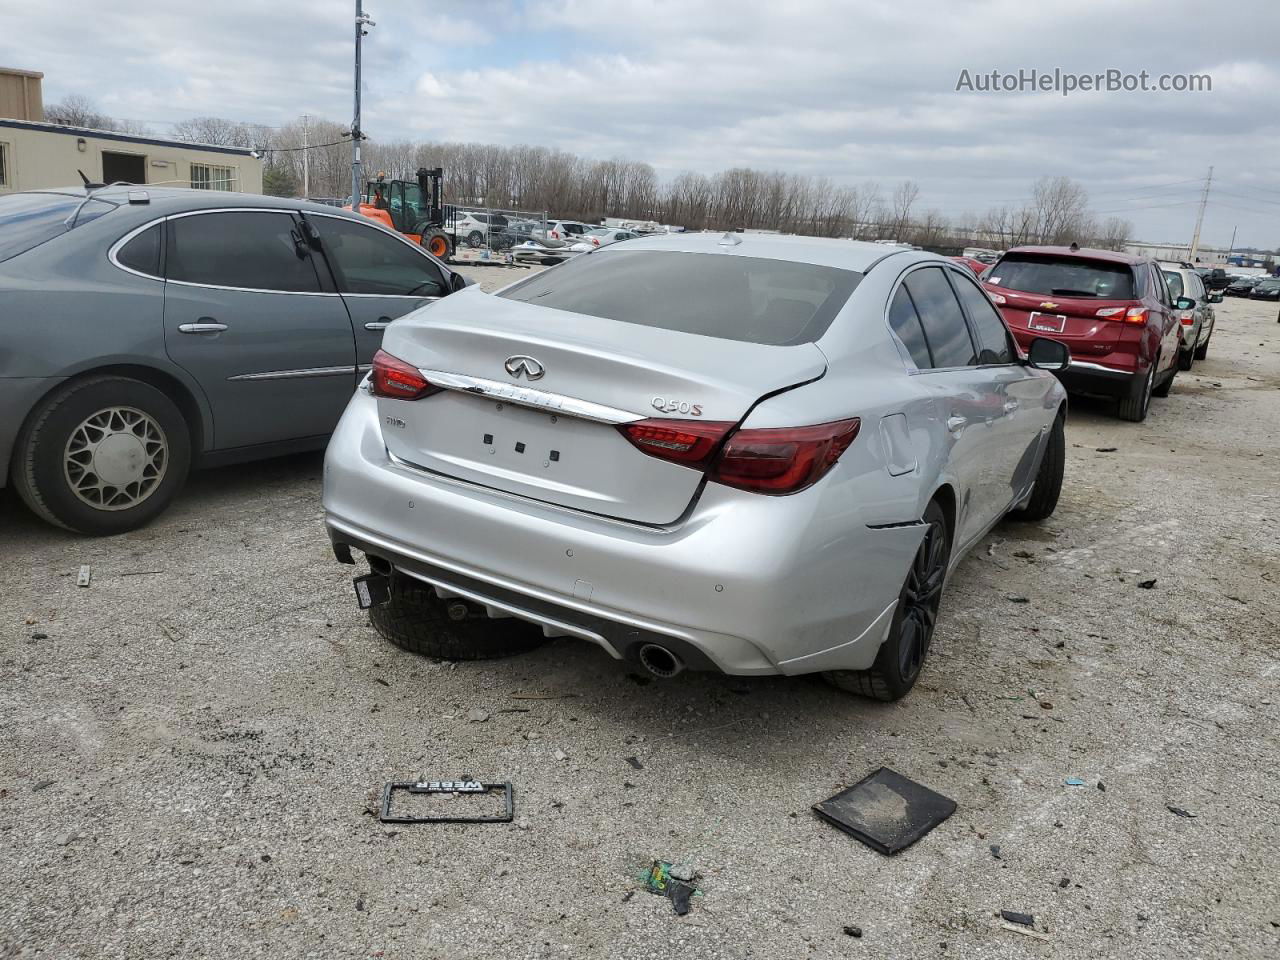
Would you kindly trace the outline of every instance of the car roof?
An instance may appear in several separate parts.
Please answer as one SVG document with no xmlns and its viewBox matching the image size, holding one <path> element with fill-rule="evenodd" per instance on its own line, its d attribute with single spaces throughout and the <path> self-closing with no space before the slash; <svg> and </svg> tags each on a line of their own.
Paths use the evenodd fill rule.
<svg viewBox="0 0 1280 960">
<path fill-rule="evenodd" d="M 176 213 L 203 209 L 240 208 L 286 209 L 325 214 L 363 221 L 368 219 L 333 206 L 299 199 L 225 191 L 139 185 L 118 185 L 91 190 L 91 197 L 119 205 L 121 210 L 128 209 L 140 218 L 149 220 Z M 24 191 L 29 194 L 63 195 L 76 199 L 84 199 L 86 195 L 85 187 L 81 186 Z M 147 203 L 131 203 L 131 197 L 146 195 Z"/>
<path fill-rule="evenodd" d="M 1073 249 L 1069 246 L 1018 246 L 1008 250 L 1005 255 L 1018 254 L 1028 254 L 1109 261 L 1129 265 L 1137 265 L 1149 262 L 1149 258 L 1117 251 L 1080 247 Z"/>
<path fill-rule="evenodd" d="M 865 272 L 875 263 L 889 256 L 919 252 L 861 241 L 772 234 L 722 233 L 687 233 L 639 235 L 621 248 L 626 251 L 653 250 L 695 253 L 714 253 L 801 262 L 861 272 Z M 936 255 L 926 255 L 926 259 L 950 262 Z"/>
</svg>

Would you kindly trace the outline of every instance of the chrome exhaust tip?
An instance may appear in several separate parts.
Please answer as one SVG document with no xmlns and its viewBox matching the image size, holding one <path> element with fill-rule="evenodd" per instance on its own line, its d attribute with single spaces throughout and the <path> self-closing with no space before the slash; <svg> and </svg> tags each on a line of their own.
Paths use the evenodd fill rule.
<svg viewBox="0 0 1280 960">
<path fill-rule="evenodd" d="M 641 646 L 638 654 L 640 663 L 653 675 L 660 678 L 671 678 L 683 671 L 685 666 L 682 660 L 674 653 L 666 648 L 656 644 L 649 643 Z"/>
</svg>

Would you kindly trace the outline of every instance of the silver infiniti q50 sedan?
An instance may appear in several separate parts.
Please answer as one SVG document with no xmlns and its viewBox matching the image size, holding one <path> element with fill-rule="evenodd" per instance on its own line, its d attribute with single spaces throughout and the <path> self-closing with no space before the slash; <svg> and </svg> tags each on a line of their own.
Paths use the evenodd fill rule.
<svg viewBox="0 0 1280 960">
<path fill-rule="evenodd" d="M 914 685 L 926 657 L 947 576 L 964 553 L 1007 513 L 1035 521 L 1053 512 L 1062 483 L 1066 395 L 1053 374 L 1071 361 L 1064 345 L 1043 339 L 1022 357 L 994 305 L 967 271 L 936 255 L 863 243 L 795 237 L 702 234 L 639 239 L 592 252 L 489 295 L 473 288 L 407 315 L 389 326 L 369 377 L 354 395 L 327 449 L 324 489 L 327 528 L 340 561 L 363 551 L 372 571 L 357 579 L 357 594 L 383 636 L 410 650 L 455 660 L 500 656 L 531 648 L 550 636 L 582 637 L 666 677 L 688 667 L 742 675 L 824 673 L 840 687 L 882 699 L 897 699 Z"/>
</svg>

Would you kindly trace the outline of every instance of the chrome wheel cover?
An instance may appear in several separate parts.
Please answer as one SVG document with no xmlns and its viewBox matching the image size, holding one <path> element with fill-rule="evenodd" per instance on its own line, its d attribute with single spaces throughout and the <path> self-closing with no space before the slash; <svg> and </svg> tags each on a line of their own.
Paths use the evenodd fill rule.
<svg viewBox="0 0 1280 960">
<path fill-rule="evenodd" d="M 157 421 L 145 412 L 131 407 L 114 406 L 100 410 L 86 418 L 71 433 L 64 451 L 64 474 L 68 487 L 80 501 L 97 510 L 116 511 L 129 509 L 140 504 L 153 494 L 165 477 L 169 458 L 167 437 Z"/>
</svg>

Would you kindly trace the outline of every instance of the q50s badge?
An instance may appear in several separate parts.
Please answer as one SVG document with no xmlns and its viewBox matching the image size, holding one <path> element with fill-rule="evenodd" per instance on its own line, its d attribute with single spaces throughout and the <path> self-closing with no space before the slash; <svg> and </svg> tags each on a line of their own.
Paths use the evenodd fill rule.
<svg viewBox="0 0 1280 960">
<path fill-rule="evenodd" d="M 702 405 L 681 401 L 671 400 L 661 397 L 654 397 L 650 403 L 656 410 L 666 413 L 676 412 L 697 417 L 702 415 Z"/>
</svg>

